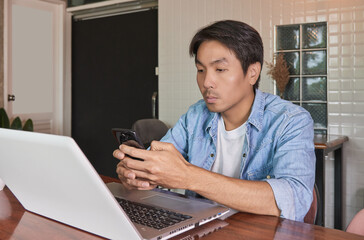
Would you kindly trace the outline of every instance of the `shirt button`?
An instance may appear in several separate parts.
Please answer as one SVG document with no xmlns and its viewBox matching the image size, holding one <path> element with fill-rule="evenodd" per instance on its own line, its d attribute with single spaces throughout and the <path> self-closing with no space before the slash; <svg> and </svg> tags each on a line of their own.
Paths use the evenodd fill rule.
<svg viewBox="0 0 364 240">
<path fill-rule="evenodd" d="M 246 157 L 246 153 L 243 153 L 243 157 L 245 158 Z"/>
<path fill-rule="evenodd" d="M 269 179 L 272 177 L 269 175 L 268 174 L 266 178 Z"/>
<path fill-rule="evenodd" d="M 212 153 L 211 152 L 210 157 L 214 157 L 214 154 Z"/>
</svg>

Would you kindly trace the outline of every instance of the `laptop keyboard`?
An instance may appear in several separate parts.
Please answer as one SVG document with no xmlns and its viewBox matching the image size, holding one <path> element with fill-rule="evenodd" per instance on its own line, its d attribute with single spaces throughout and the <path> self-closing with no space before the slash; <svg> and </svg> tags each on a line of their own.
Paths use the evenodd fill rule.
<svg viewBox="0 0 364 240">
<path fill-rule="evenodd" d="M 146 205 L 134 202 L 119 198 L 116 198 L 117 200 L 128 216 L 133 222 L 153 228 L 160 230 L 178 223 L 191 218 L 191 216 L 178 213 L 161 208 Z"/>
</svg>

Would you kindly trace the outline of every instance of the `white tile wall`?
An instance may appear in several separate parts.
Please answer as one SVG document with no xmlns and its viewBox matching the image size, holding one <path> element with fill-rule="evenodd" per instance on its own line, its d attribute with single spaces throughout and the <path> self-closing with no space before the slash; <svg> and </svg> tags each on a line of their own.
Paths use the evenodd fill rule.
<svg viewBox="0 0 364 240">
<path fill-rule="evenodd" d="M 344 145 L 344 194 L 344 225 L 346 226 L 358 210 L 364 207 L 364 42 L 364 1 L 333 0 L 191 0 L 159 0 L 159 69 L 160 119 L 173 126 L 180 116 L 187 111 L 187 107 L 201 98 L 195 80 L 195 72 L 194 61 L 188 56 L 188 48 L 189 42 L 196 31 L 201 27 L 214 21 L 224 19 L 233 19 L 243 21 L 255 27 L 261 34 L 265 49 L 265 59 L 270 63 L 274 49 L 274 25 L 323 21 L 328 21 L 328 126 L 330 134 L 344 134 L 349 136 L 350 140 Z M 326 222 L 328 227 L 333 227 L 333 162 L 329 156 L 327 163 L 326 181 L 328 185 L 326 196 L 327 208 Z M 263 67 L 260 89 L 269 92 L 273 92 L 273 81 L 266 76 L 267 69 Z"/>
</svg>

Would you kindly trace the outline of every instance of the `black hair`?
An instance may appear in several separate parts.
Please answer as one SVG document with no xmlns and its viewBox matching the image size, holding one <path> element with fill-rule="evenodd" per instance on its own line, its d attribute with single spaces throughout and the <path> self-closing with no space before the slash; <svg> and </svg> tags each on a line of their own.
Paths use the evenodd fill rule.
<svg viewBox="0 0 364 240">
<path fill-rule="evenodd" d="M 216 40 L 224 45 L 233 52 L 241 64 L 244 74 L 246 74 L 250 65 L 259 62 L 263 68 L 264 53 L 262 40 L 258 32 L 252 27 L 246 23 L 232 20 L 225 20 L 223 21 L 219 21 L 212 24 L 199 30 L 192 39 L 190 44 L 189 51 L 191 57 L 195 56 L 195 61 L 197 56 L 197 52 L 201 44 L 206 41 Z M 258 88 L 260 79 L 260 74 L 254 86 L 255 89 Z"/>
</svg>

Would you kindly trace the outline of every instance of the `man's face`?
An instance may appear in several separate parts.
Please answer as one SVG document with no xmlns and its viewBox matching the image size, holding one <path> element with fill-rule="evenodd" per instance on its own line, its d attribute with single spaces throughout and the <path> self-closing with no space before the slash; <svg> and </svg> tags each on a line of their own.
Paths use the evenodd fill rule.
<svg viewBox="0 0 364 240">
<path fill-rule="evenodd" d="M 232 114 L 237 113 L 244 108 L 250 109 L 254 95 L 253 86 L 257 78 L 252 78 L 250 73 L 252 64 L 248 69 L 247 74 L 244 74 L 240 61 L 236 57 L 233 52 L 229 50 L 226 46 L 217 41 L 204 41 L 199 47 L 196 58 L 197 76 L 198 85 L 209 110 L 213 112 L 220 112 L 222 115 L 231 113 Z"/>
</svg>

